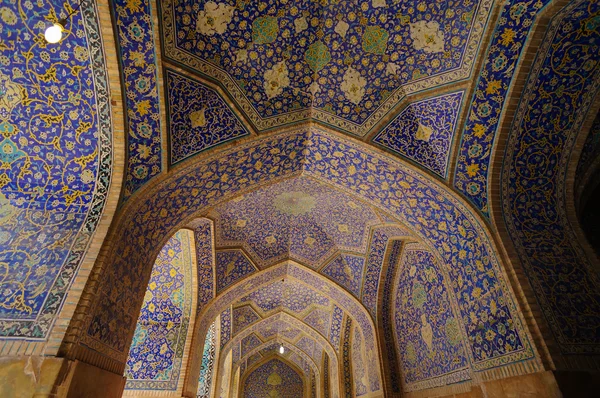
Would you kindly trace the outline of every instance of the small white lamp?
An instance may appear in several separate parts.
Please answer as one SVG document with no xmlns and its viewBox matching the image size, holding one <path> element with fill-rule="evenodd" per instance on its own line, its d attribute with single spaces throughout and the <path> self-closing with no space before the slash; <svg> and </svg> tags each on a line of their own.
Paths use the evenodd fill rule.
<svg viewBox="0 0 600 398">
<path fill-rule="evenodd" d="M 64 29 L 64 25 L 62 24 L 62 20 L 58 22 L 47 28 L 44 35 L 47 42 L 53 44 L 58 43 L 62 38 L 62 33 Z"/>
<path fill-rule="evenodd" d="M 281 345 L 279 350 L 280 354 L 284 354 L 284 347 L 285 346 Z"/>
</svg>

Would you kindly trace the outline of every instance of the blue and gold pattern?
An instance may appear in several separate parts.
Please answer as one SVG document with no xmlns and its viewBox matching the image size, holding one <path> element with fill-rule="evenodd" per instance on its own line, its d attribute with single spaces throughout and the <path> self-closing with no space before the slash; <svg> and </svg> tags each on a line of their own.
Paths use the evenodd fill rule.
<svg viewBox="0 0 600 398">
<path fill-rule="evenodd" d="M 338 353 L 339 355 L 340 349 L 340 343 L 342 327 L 342 323 L 344 315 L 344 311 L 335 304 L 332 313 L 331 328 L 329 334 L 329 340 Z"/>
<path fill-rule="evenodd" d="M 316 269 L 337 250 L 342 249 L 365 253 L 368 240 L 369 227 L 380 222 L 374 210 L 369 206 L 340 191 L 309 178 L 301 177 L 287 180 L 276 185 L 254 191 L 216 208 L 209 214 L 215 218 L 218 247 L 242 245 L 261 269 L 284 259 L 291 258 Z M 259 160 L 254 167 L 264 167 Z M 276 157 L 279 149 L 274 149 Z M 301 156 L 297 153 L 291 156 Z"/>
<path fill-rule="evenodd" d="M 394 299 L 394 317 L 398 355 L 400 359 L 400 370 L 405 386 L 404 391 L 433 387 L 459 382 L 470 378 L 468 368 L 468 360 L 465 354 L 459 324 L 453 312 L 444 278 L 432 254 L 424 250 L 406 249 L 402 259 L 398 281 L 397 295 Z M 482 320 L 470 334 L 475 341 L 484 346 L 497 347 L 515 347 L 521 344 L 513 330 L 500 327 L 486 329 Z M 496 319 L 502 317 L 495 303 L 491 308 L 486 308 L 478 313 L 471 313 L 472 317 L 484 319 L 491 324 L 496 323 Z"/>
<path fill-rule="evenodd" d="M 130 350 L 125 374 L 127 378 L 126 389 L 143 390 L 176 390 L 190 319 L 192 312 L 192 275 L 193 269 L 190 237 L 191 233 L 187 230 L 180 230 L 168 241 L 161 251 L 155 263 L 145 296 Z"/>
<path fill-rule="evenodd" d="M 321 270 L 321 273 L 327 276 L 345 288 L 355 296 L 360 298 L 360 291 L 363 278 L 365 263 L 365 257 L 346 254 L 340 254 L 332 261 Z"/>
<path fill-rule="evenodd" d="M 126 118 L 128 127 L 127 140 L 127 165 L 124 184 L 123 199 L 126 199 L 153 177 L 160 173 L 162 169 L 161 132 L 159 102 L 160 104 L 157 82 L 157 57 L 154 39 L 154 29 L 152 21 L 150 0 L 115 0 L 113 11 L 116 29 L 116 34 L 120 56 L 122 76 L 125 93 Z"/>
<path fill-rule="evenodd" d="M 195 154 L 231 140 L 242 137 L 249 134 L 226 103 L 216 91 L 195 80 L 183 76 L 174 71 L 167 69 L 165 73 L 166 77 L 166 86 L 169 122 L 170 163 L 174 164 Z"/>
<path fill-rule="evenodd" d="M 447 174 L 450 153 L 464 92 L 460 91 L 412 103 L 407 106 L 386 128 L 373 138 L 373 142 L 380 145 L 413 161 L 444 179 Z"/>
<path fill-rule="evenodd" d="M 230 0 L 210 1 L 169 0 L 162 4 L 161 19 L 164 27 L 163 38 L 165 56 L 219 82 L 260 130 L 312 117 L 360 136 L 364 135 L 399 102 L 408 94 L 468 77 L 474 61 L 491 6 L 491 1 L 453 1 L 449 3 L 431 3 L 407 0 L 393 2 L 344 0 L 331 2 L 272 0 L 256 3 Z"/>
<path fill-rule="evenodd" d="M 246 305 L 241 307 L 235 308 L 233 310 L 233 322 L 232 331 L 234 335 L 240 332 L 240 331 L 261 319 L 261 318 L 256 312 L 250 305 Z"/>
<path fill-rule="evenodd" d="M 217 294 L 229 286 L 233 284 L 242 278 L 257 271 L 252 263 L 244 254 L 241 250 L 227 250 L 225 251 L 217 251 L 216 256 L 216 274 Z"/>
<path fill-rule="evenodd" d="M 245 356 L 248 352 L 262 344 L 262 341 L 254 334 L 252 334 L 248 336 L 241 340 L 241 357 Z"/>
<path fill-rule="evenodd" d="M 598 2 L 579 1 L 571 3 L 554 18 L 540 48 L 516 115 L 503 163 L 503 178 L 502 194 L 504 217 L 511 236 L 545 317 L 563 354 L 600 353 L 600 279 L 597 271 L 584 253 L 572 228 L 564 206 L 567 180 L 565 176 L 575 141 L 594 97 L 600 90 L 600 6 Z"/>
<path fill-rule="evenodd" d="M 46 339 L 64 301 L 102 215 L 110 184 L 113 160 L 112 137 L 112 123 L 105 63 L 99 31 L 97 11 L 93 3 L 84 1 L 81 10 L 68 18 L 69 30 L 58 44 L 48 44 L 44 39 L 44 29 L 66 15 L 74 7 L 69 3 L 41 0 L 35 3 L 18 1 L 3 2 L 0 15 L 0 209 L 0 322 L 0 338 Z"/>
<path fill-rule="evenodd" d="M 319 309 L 317 308 L 304 318 L 304 322 L 326 337 L 328 336 L 330 328 L 330 317 L 331 315 L 329 310 Z"/>
<path fill-rule="evenodd" d="M 381 273 L 384 262 L 384 258 L 389 239 L 392 237 L 405 236 L 410 235 L 406 231 L 397 227 L 376 228 L 372 236 L 367 257 L 367 265 L 362 289 L 361 300 L 375 320 L 377 313 L 377 304 L 380 288 Z"/>
<path fill-rule="evenodd" d="M 138 280 L 143 279 L 144 266 L 152 255 L 152 250 L 137 250 L 148 246 L 152 239 L 167 235 L 172 226 L 226 197 L 233 198 L 254 187 L 287 176 L 297 175 L 299 171 L 327 182 L 338 189 L 352 192 L 371 204 L 385 209 L 432 246 L 440 248 L 439 254 L 448 271 L 452 293 L 458 299 L 460 328 L 474 337 L 478 328 L 495 330 L 503 327 L 514 331 L 520 344 L 513 346 L 493 346 L 471 339 L 467 350 L 473 359 L 472 365 L 475 370 L 483 370 L 520 360 L 533 358 L 533 351 L 488 234 L 484 228 L 465 206 L 444 188 L 418 172 L 389 157 L 370 150 L 363 145 L 316 128 L 299 129 L 246 144 L 199 163 L 189 170 L 176 176 L 168 183 L 156 188 L 162 193 L 153 193 L 131 213 L 130 220 L 140 220 L 127 224 L 110 260 L 111 266 L 105 274 L 96 307 L 91 313 L 86 344 L 105 350 L 110 347 L 117 349 L 131 323 L 125 303 L 135 303 L 135 292 L 139 291 Z M 324 285 L 323 281 L 295 267 L 287 267 L 298 280 L 305 280 L 317 289 Z M 471 318 L 469 313 L 492 307 L 494 301 L 499 315 L 492 324 L 489 318 Z M 373 342 L 375 338 L 368 316 L 359 315 L 365 342 Z M 378 390 L 377 364 L 369 366 L 371 391 Z M 122 327 L 107 334 L 102 326 L 114 320 Z M 367 347 L 367 358 L 376 360 L 374 348 Z M 126 272 L 131 281 L 126 289 L 122 284 Z M 265 271 L 265 278 L 280 271 L 278 267 L 271 273 Z M 113 290 L 124 299 L 113 299 Z M 223 174 L 231 176 L 226 182 L 220 178 Z M 349 302 L 343 305 L 350 307 L 357 305 Z M 330 287 L 332 297 L 338 293 Z M 298 157 L 299 149 L 303 155 Z"/>
<path fill-rule="evenodd" d="M 511 0 L 504 3 L 499 21 L 495 29 L 477 84 L 463 132 L 454 178 L 454 186 L 462 193 L 485 215 L 489 216 L 488 199 L 489 171 L 496 134 L 511 85 L 516 72 L 520 57 L 537 15 L 550 0 L 527 1 Z"/>
<path fill-rule="evenodd" d="M 231 313 L 232 314 L 231 308 L 228 308 L 221 313 L 220 316 L 220 347 L 223 348 L 232 337 Z"/>
<path fill-rule="evenodd" d="M 195 220 L 191 226 L 194 232 L 195 247 L 196 251 L 197 270 L 198 290 L 197 313 L 200 313 L 205 305 L 212 299 L 215 293 L 213 277 L 214 271 L 214 243 L 213 224 L 211 220 L 203 218 Z"/>
<path fill-rule="evenodd" d="M 248 397 L 275 397 L 298 398 L 304 397 L 304 378 L 286 363 L 276 358 L 269 360 L 252 371 L 245 379 L 241 396 Z"/>
<path fill-rule="evenodd" d="M 206 335 L 205 341 L 203 349 L 202 360 L 199 379 L 198 383 L 197 398 L 210 398 L 211 386 L 212 382 L 216 351 L 216 342 L 215 323 L 213 323 L 209 329 Z"/>
</svg>

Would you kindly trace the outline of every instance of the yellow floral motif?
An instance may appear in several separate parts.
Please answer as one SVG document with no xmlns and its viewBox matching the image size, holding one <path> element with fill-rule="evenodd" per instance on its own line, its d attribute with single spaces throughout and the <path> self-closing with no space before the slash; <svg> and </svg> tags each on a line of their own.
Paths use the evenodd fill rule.
<svg viewBox="0 0 600 398">
<path fill-rule="evenodd" d="M 273 66 L 273 68 L 266 71 L 264 75 L 264 88 L 268 98 L 270 99 L 282 93 L 284 88 L 288 87 L 290 83 L 288 69 L 285 61 L 281 61 Z"/>
<path fill-rule="evenodd" d="M 190 119 L 192 126 L 192 128 L 196 128 L 205 126 L 207 122 L 206 120 L 205 113 L 205 108 L 201 109 L 190 113 Z"/>
<path fill-rule="evenodd" d="M 503 46 L 508 46 L 508 45 L 513 43 L 516 35 L 516 33 L 513 29 L 507 28 L 505 28 L 501 36 L 501 42 Z"/>
<path fill-rule="evenodd" d="M 12 81 L 9 76 L 5 75 L 0 71 L 0 120 L 4 121 L 8 119 L 13 108 L 23 100 L 23 94 L 22 89 L 20 85 Z"/>
<path fill-rule="evenodd" d="M 477 123 L 473 128 L 473 134 L 478 138 L 480 138 L 484 136 L 486 132 L 486 129 L 484 125 Z"/>
<path fill-rule="evenodd" d="M 438 23 L 434 21 L 428 21 L 423 20 L 410 24 L 410 34 L 415 49 L 422 50 L 427 53 L 436 53 L 444 51 L 444 35 Z"/>
<path fill-rule="evenodd" d="M 347 99 L 354 104 L 359 104 L 365 94 L 366 79 L 359 74 L 361 73 L 351 67 L 349 67 L 344 74 L 343 81 L 340 88 L 344 93 Z"/>
<path fill-rule="evenodd" d="M 472 177 L 476 176 L 478 171 L 479 171 L 479 165 L 475 163 L 473 163 L 467 167 L 467 174 L 471 177 Z"/>
<path fill-rule="evenodd" d="M 489 81 L 486 89 L 486 93 L 491 95 L 495 94 L 499 94 L 499 90 L 501 87 L 502 83 L 498 80 L 491 80 L 493 81 Z"/>
<path fill-rule="evenodd" d="M 217 3 L 210 1 L 205 4 L 204 10 L 199 12 L 197 22 L 196 28 L 199 33 L 209 36 L 216 34 L 224 34 L 232 18 L 235 8 L 224 3 Z"/>
<path fill-rule="evenodd" d="M 423 125 L 419 123 L 419 126 L 415 136 L 416 139 L 422 141 L 429 142 L 432 134 L 434 130 L 430 127 Z"/>
</svg>

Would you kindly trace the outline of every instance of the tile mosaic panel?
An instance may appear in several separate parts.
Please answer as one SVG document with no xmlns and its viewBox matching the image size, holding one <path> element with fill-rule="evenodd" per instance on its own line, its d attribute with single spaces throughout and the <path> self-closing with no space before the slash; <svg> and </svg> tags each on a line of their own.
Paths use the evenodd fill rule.
<svg viewBox="0 0 600 398">
<path fill-rule="evenodd" d="M 304 318 L 304 322 L 313 328 L 326 337 L 329 335 L 330 327 L 330 322 L 331 312 L 328 310 L 319 309 L 315 309 L 308 315 Z"/>
<path fill-rule="evenodd" d="M 123 195 L 124 201 L 152 178 L 162 172 L 162 160 L 160 111 L 159 107 L 160 101 L 157 82 L 157 57 L 150 0 L 138 0 L 134 2 L 127 0 L 115 0 L 112 8 L 115 24 L 117 45 L 120 56 L 120 67 L 124 90 L 124 96 L 126 112 L 127 134 L 127 159 Z"/>
<path fill-rule="evenodd" d="M 251 302 L 266 313 L 270 312 L 277 309 L 285 309 L 294 313 L 302 313 L 310 306 L 314 305 L 325 306 L 329 306 L 330 300 L 316 290 L 308 286 L 293 280 L 287 279 L 284 282 L 278 281 L 261 288 L 239 300 L 242 303 Z"/>
<path fill-rule="evenodd" d="M 565 210 L 566 172 L 576 138 L 593 100 L 600 88 L 600 6 L 599 2 L 577 1 L 568 4 L 552 21 L 539 50 L 516 114 L 503 162 L 503 179 L 502 192 L 503 214 L 510 234 L 544 315 L 563 354 L 600 353 L 600 278 L 596 269 L 584 253 L 572 228 Z"/>
<path fill-rule="evenodd" d="M 310 132 L 303 128 L 251 142 L 198 163 L 194 168 L 182 173 L 150 193 L 144 202 L 133 208 L 128 219 L 136 222 L 124 223 L 121 239 L 117 240 L 108 263 L 112 265 L 103 276 L 100 293 L 89 314 L 87 333 L 82 339 L 83 343 L 107 354 L 117 356 L 123 349 L 124 337 L 135 323 L 128 305 L 136 302 L 136 295 L 140 290 L 139 281 L 149 270 L 145 267 L 153 254 L 150 238 L 168 235 L 172 227 L 227 196 L 231 198 L 251 188 L 270 181 L 280 181 L 282 177 L 295 175 L 302 170 L 309 176 L 325 181 L 341 190 L 352 192 L 374 206 L 385 208 L 430 245 L 441 248 L 439 254 L 448 270 L 450 281 L 459 305 L 461 326 L 466 331 L 474 329 L 480 320 L 472 321 L 468 314 L 477 308 L 488 308 L 492 300 L 502 305 L 498 309 L 503 315 L 494 326 L 484 321 L 484 328 L 505 326 L 511 328 L 518 334 L 520 345 L 491 348 L 474 340 L 467 340 L 474 369 L 481 370 L 517 361 L 532 359 L 534 355 L 529 339 L 517 311 L 515 302 L 505 280 L 489 237 L 484 227 L 465 206 L 443 187 L 416 170 L 408 167 L 390 157 L 371 151 L 362 144 L 349 141 L 312 126 Z M 318 289 L 329 288 L 332 295 L 339 295 L 336 290 L 314 276 L 290 266 L 287 270 Z M 356 311 L 355 317 L 361 325 L 366 343 L 375 340 L 368 316 Z M 379 383 L 377 366 L 369 366 L 371 390 Z M 275 267 L 256 280 L 284 275 L 282 267 Z M 109 334 L 104 326 L 114 321 L 120 327 Z M 472 295 L 475 287 L 483 289 L 479 298 Z M 225 183 L 219 179 L 223 172 L 231 176 Z M 349 302 L 342 305 L 353 313 L 353 304 Z M 250 286 L 243 283 L 241 289 L 249 292 Z M 199 325 L 203 334 L 209 325 Z M 367 346 L 367 358 L 371 358 L 369 351 L 377 353 Z M 463 284 L 453 283 L 462 278 Z M 348 301 L 341 297 L 335 299 Z"/>
<path fill-rule="evenodd" d="M 194 231 L 194 235 L 196 250 L 198 290 L 197 313 L 200 313 L 204 307 L 213 297 L 215 293 L 214 284 L 214 246 L 213 223 L 207 219 L 197 219 L 192 225 Z"/>
<path fill-rule="evenodd" d="M 432 387 L 464 381 L 470 378 L 468 368 L 469 364 L 462 342 L 463 338 L 458 320 L 454 314 L 445 279 L 433 255 L 429 251 L 407 249 L 402 257 L 396 297 L 392 299 L 394 303 L 393 318 L 396 336 L 398 356 L 400 360 L 400 370 L 406 391 Z M 505 345 L 513 347 L 520 344 L 518 337 L 513 328 L 505 328 L 502 323 L 498 328 L 485 327 L 485 322 L 494 325 L 497 319 L 502 317 L 500 303 L 491 302 L 490 307 L 470 314 L 478 321 L 475 330 L 469 330 L 471 336 L 485 347 L 489 346 L 496 349 Z M 479 295 L 482 289 L 474 285 L 473 295 Z"/>
<path fill-rule="evenodd" d="M 343 374 L 343 386 L 344 388 L 343 393 L 346 398 L 353 398 L 354 395 L 353 390 L 352 362 L 351 351 L 351 341 L 352 319 L 349 317 L 347 317 L 344 324 L 343 334 L 342 341 L 342 352 Z"/>
<path fill-rule="evenodd" d="M 346 254 L 340 254 L 320 271 L 321 273 L 327 276 L 346 289 L 354 295 L 359 298 L 365 264 L 365 258 L 361 256 L 350 255 Z"/>
<path fill-rule="evenodd" d="M 166 83 L 167 105 L 169 121 L 170 163 L 174 164 L 202 151 L 209 149 L 217 145 L 248 135 L 249 133 L 223 99 L 217 92 L 198 81 L 184 76 L 168 68 L 165 72 Z"/>
<path fill-rule="evenodd" d="M 243 387 L 242 396 L 249 398 L 275 397 L 300 398 L 304 398 L 304 383 L 302 375 L 298 374 L 294 369 L 280 359 L 272 359 L 254 369 L 245 379 Z"/>
<path fill-rule="evenodd" d="M 58 44 L 46 44 L 43 35 L 46 24 L 67 16 L 62 3 L 51 0 L 41 0 L 35 3 L 3 2 L 0 14 L 1 45 L 0 52 L 0 206 L 0 261 L 2 267 L 0 282 L 0 338 L 46 339 L 61 308 L 101 217 L 111 181 L 111 170 L 113 161 L 112 122 L 105 62 L 99 31 L 97 10 L 94 3 L 83 1 L 82 10 L 68 17 L 69 30 Z"/>
<path fill-rule="evenodd" d="M 460 91 L 411 103 L 377 135 L 373 138 L 373 142 L 382 146 L 413 161 L 442 178 L 446 178 L 449 164 L 449 158 L 463 97 L 465 91 Z"/>
<path fill-rule="evenodd" d="M 351 353 L 353 373 L 354 389 L 354 396 L 357 397 L 367 394 L 368 390 L 366 384 L 368 384 L 367 380 L 367 376 L 365 368 L 365 363 L 366 363 L 362 349 L 362 336 L 358 327 L 354 327 L 352 340 Z"/>
<path fill-rule="evenodd" d="M 224 310 L 220 315 L 220 346 L 222 349 L 232 337 L 231 328 L 231 308 Z"/>
<path fill-rule="evenodd" d="M 245 356 L 249 352 L 253 349 L 261 345 L 262 341 L 255 334 L 251 334 L 241 340 L 241 357 Z"/>
<path fill-rule="evenodd" d="M 254 310 L 250 305 L 246 305 L 241 307 L 235 308 L 233 310 L 233 323 L 232 330 L 234 335 L 238 333 L 245 328 L 256 322 L 262 318 Z"/>
<path fill-rule="evenodd" d="M 369 247 L 367 257 L 367 263 L 362 291 L 361 300 L 375 320 L 377 313 L 377 306 L 382 268 L 384 263 L 384 259 L 388 242 L 391 237 L 406 236 L 410 236 L 409 232 L 397 227 L 387 227 L 383 228 L 378 228 L 374 230 Z"/>
<path fill-rule="evenodd" d="M 469 77 L 485 24 L 493 1 L 454 1 L 450 3 L 426 3 L 413 0 L 361 2 L 350 0 L 329 3 L 300 0 L 289 5 L 287 1 L 273 0 L 262 2 L 168 0 L 162 3 L 163 39 L 166 56 L 218 81 L 260 130 L 310 117 L 362 136 L 408 94 Z"/>
<path fill-rule="evenodd" d="M 192 315 L 192 275 L 193 269 L 191 248 L 191 232 L 187 230 L 179 230 L 165 245 L 156 260 L 148 286 L 129 353 L 125 375 L 127 379 L 125 390 L 175 390 L 177 386 L 190 319 Z"/>
<path fill-rule="evenodd" d="M 241 279 L 257 271 L 255 267 L 252 263 L 241 250 L 229 250 L 225 251 L 216 251 L 216 276 L 217 294 L 218 294 Z"/>
<path fill-rule="evenodd" d="M 398 357 L 394 335 L 393 316 L 395 309 L 394 301 L 392 296 L 395 283 L 396 267 L 397 269 L 400 260 L 404 243 L 401 241 L 393 241 L 386 274 L 383 281 L 382 303 L 380 316 L 382 321 L 384 341 L 384 349 L 387 353 L 388 373 L 390 377 L 391 387 L 393 393 L 401 393 L 400 369 L 398 362 Z"/>
<path fill-rule="evenodd" d="M 500 17 L 493 33 L 484 61 L 463 130 L 454 179 L 454 187 L 466 196 L 471 203 L 485 215 L 489 217 L 488 198 L 489 172 L 492 152 L 498 127 L 502 118 L 502 114 L 521 56 L 537 15 L 551 0 L 530 1 L 509 0 L 504 2 Z"/>
<path fill-rule="evenodd" d="M 342 328 L 342 324 L 344 313 L 342 309 L 336 305 L 334 305 L 332 314 L 331 323 L 331 328 L 329 334 L 329 340 L 338 353 L 339 355 L 340 349 L 340 341 Z"/>
<path fill-rule="evenodd" d="M 257 265 L 262 268 L 287 258 L 292 258 L 315 269 L 336 250 L 343 249 L 359 252 L 365 252 L 368 239 L 369 226 L 381 222 L 372 208 L 348 195 L 309 178 L 300 177 L 292 179 L 246 194 L 215 209 L 211 214 L 216 220 L 218 247 L 243 245 Z"/>
<path fill-rule="evenodd" d="M 216 335 L 215 331 L 216 327 L 214 322 L 210 327 L 206 336 L 203 349 L 202 360 L 198 384 L 197 398 L 210 398 L 211 389 L 215 359 L 216 349 Z"/>
</svg>

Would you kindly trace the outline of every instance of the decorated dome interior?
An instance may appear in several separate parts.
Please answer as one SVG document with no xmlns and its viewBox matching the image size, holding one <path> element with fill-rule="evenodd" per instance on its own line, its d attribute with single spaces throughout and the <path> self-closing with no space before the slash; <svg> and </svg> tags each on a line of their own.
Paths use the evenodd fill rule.
<svg viewBox="0 0 600 398">
<path fill-rule="evenodd" d="M 507 396 L 515 392 L 536 396 L 569 396 L 559 372 L 598 372 L 600 365 L 600 270 L 596 203 L 600 192 L 600 3 L 596 0 L 367 0 L 77 0 L 10 0 L 0 3 L 0 396 L 22 396 L 11 389 L 31 384 L 31 391 L 67 391 L 74 396 L 119 398 L 157 396 L 309 398 L 449 397 L 495 391 L 499 382 Z M 45 29 L 56 23 L 63 27 L 58 43 L 46 41 Z M 27 381 L 3 382 L 6 373 L 24 375 Z M 68 375 L 48 376 L 56 361 Z M 80 374 L 95 375 L 83 383 Z"/>
</svg>

